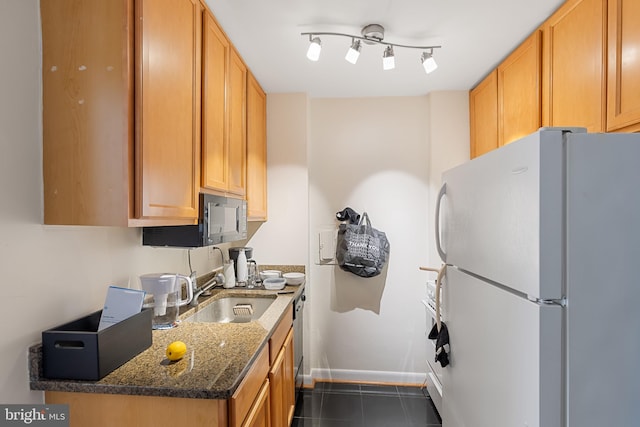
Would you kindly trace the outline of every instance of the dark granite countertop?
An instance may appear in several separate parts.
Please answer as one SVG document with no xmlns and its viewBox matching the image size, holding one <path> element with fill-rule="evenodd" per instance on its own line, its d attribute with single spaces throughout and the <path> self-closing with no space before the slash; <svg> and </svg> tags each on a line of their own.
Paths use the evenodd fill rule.
<svg viewBox="0 0 640 427">
<path fill-rule="evenodd" d="M 63 380 L 47 379 L 42 376 L 42 344 L 35 344 L 29 350 L 30 388 L 34 390 L 160 396 L 189 398 L 228 399 L 240 384 L 260 350 L 268 344 L 268 340 L 287 309 L 304 288 L 304 284 L 300 286 L 287 286 L 281 291 L 251 290 L 241 288 L 215 289 L 210 297 L 200 297 L 198 307 L 186 307 L 179 319 L 185 319 L 206 306 L 212 301 L 223 296 L 278 295 L 260 319 L 246 323 L 214 323 L 180 322 L 178 326 L 169 330 L 152 330 L 152 346 L 98 381 Z M 166 358 L 165 353 L 167 345 L 176 340 L 184 341 L 187 346 L 187 353 L 180 361 L 170 363 Z M 283 271 L 304 271 L 304 266 L 277 266 Z"/>
</svg>

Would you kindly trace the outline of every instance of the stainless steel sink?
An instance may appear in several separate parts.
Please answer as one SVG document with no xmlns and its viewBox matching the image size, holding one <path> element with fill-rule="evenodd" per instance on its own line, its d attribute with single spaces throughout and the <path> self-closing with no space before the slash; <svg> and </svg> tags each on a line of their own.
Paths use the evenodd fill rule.
<svg viewBox="0 0 640 427">
<path fill-rule="evenodd" d="M 260 318 L 277 297 L 274 295 L 243 297 L 231 296 L 223 297 L 213 301 L 209 304 L 184 320 L 186 322 L 203 322 L 226 323 L 245 323 Z"/>
</svg>

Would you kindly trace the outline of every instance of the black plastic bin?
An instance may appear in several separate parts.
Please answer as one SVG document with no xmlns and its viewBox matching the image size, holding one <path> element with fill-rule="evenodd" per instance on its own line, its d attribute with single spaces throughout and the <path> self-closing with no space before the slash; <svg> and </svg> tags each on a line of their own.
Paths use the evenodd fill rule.
<svg viewBox="0 0 640 427">
<path fill-rule="evenodd" d="M 43 377 L 51 379 L 93 380 L 99 380 L 150 346 L 152 342 L 152 309 L 147 309 L 98 332 L 98 327 L 102 310 L 76 320 L 42 332 L 43 362 Z"/>
</svg>

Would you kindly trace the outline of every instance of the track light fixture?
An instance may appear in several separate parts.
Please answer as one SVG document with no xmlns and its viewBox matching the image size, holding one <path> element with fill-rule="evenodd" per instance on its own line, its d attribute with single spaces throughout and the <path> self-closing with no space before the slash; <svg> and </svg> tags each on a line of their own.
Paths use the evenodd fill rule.
<svg viewBox="0 0 640 427">
<path fill-rule="evenodd" d="M 384 27 L 377 24 L 371 24 L 362 28 L 360 36 L 333 32 L 304 32 L 300 34 L 309 37 L 310 44 L 307 53 L 307 57 L 311 60 L 316 62 L 319 58 L 321 47 L 321 41 L 319 36 L 334 36 L 347 37 L 353 39 L 345 58 L 349 63 L 356 64 L 362 48 L 361 41 L 366 44 L 373 45 L 377 44 L 386 46 L 383 55 L 383 70 L 389 70 L 395 68 L 394 47 L 423 50 L 421 58 L 421 62 L 427 74 L 433 72 L 437 67 L 433 54 L 434 49 L 442 48 L 439 46 L 418 46 L 397 44 L 384 41 Z"/>
</svg>

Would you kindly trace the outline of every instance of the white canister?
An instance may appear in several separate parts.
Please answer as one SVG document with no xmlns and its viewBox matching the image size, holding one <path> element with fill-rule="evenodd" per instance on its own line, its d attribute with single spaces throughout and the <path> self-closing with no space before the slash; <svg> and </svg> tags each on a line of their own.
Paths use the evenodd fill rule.
<svg viewBox="0 0 640 427">
<path fill-rule="evenodd" d="M 223 287 L 226 288 L 231 288 L 235 287 L 236 280 L 235 276 L 233 259 L 228 262 L 225 262 L 224 265 L 224 270 L 223 268 L 225 280 Z"/>
<path fill-rule="evenodd" d="M 246 285 L 248 278 L 248 271 L 246 254 L 244 249 L 240 249 L 237 260 L 236 276 L 236 280 L 239 284 Z"/>
</svg>

